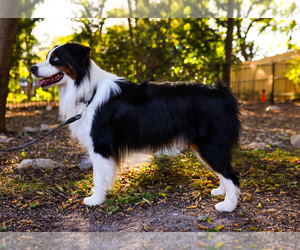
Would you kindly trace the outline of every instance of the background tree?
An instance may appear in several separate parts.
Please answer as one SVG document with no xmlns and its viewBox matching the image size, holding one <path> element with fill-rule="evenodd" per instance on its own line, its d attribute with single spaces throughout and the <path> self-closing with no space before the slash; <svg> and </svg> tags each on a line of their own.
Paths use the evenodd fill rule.
<svg viewBox="0 0 300 250">
<path fill-rule="evenodd" d="M 0 81 L 0 133 L 6 132 L 5 120 L 6 102 L 7 97 L 8 93 L 9 75 L 12 59 L 14 46 L 18 29 L 19 19 L 17 18 L 10 18 L 13 17 L 28 16 L 28 13 L 30 13 L 35 5 L 37 3 L 42 0 L 25 0 L 21 1 L 15 0 L 8 1 L 1 1 L 1 16 L 4 16 L 8 18 L 0 18 L 0 76 L 1 74 Z"/>
<path fill-rule="evenodd" d="M 1 74 L 0 81 L 0 133 L 6 132 L 5 119 L 6 103 L 6 99 L 9 91 L 8 87 L 9 77 L 9 72 L 10 70 L 14 45 L 16 38 L 17 31 L 19 19 L 15 18 L 1 18 L 0 21 L 0 76 Z"/>
</svg>

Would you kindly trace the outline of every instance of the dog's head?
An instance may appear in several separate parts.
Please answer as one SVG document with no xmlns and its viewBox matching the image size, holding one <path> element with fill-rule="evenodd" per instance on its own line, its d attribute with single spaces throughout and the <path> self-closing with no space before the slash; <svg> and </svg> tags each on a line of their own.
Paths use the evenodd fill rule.
<svg viewBox="0 0 300 250">
<path fill-rule="evenodd" d="M 44 88 L 49 88 L 53 86 L 67 83 L 69 80 L 73 80 L 76 86 L 79 86 L 82 81 L 85 77 L 89 77 L 90 59 L 90 48 L 76 43 L 67 43 L 67 44 L 56 46 L 51 50 L 48 53 L 46 57 L 46 61 L 43 62 L 31 67 L 31 71 L 36 77 L 41 78 L 38 85 Z"/>
</svg>

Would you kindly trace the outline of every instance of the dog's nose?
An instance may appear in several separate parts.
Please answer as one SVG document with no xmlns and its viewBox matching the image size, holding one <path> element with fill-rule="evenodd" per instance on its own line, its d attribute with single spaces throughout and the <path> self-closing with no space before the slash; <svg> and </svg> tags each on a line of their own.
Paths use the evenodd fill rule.
<svg viewBox="0 0 300 250">
<path fill-rule="evenodd" d="M 38 69 L 38 67 L 37 66 L 33 66 L 31 67 L 31 71 L 33 74 L 37 73 Z"/>
</svg>

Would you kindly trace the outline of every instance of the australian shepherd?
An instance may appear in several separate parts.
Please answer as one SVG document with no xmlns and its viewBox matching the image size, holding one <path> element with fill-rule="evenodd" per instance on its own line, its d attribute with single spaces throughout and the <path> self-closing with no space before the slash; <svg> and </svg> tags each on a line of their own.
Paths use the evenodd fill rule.
<svg viewBox="0 0 300 250">
<path fill-rule="evenodd" d="M 174 84 L 170 83 L 156 84 L 145 82 L 141 84 L 136 84 L 103 70 L 97 66 L 90 56 L 90 48 L 76 43 L 69 43 L 52 48 L 46 56 L 46 61 L 31 67 L 32 74 L 41 79 L 38 85 L 44 88 L 58 86 L 60 103 L 59 108 L 61 117 L 65 120 L 81 112 L 86 108 L 81 119 L 69 125 L 72 135 L 76 137 L 87 150 L 93 165 L 93 174 L 94 188 L 92 196 L 84 199 L 84 203 L 89 206 L 101 204 L 105 199 L 106 191 L 113 185 L 117 168 L 123 157 L 129 153 L 144 150 L 150 150 L 154 151 L 171 146 L 176 141 L 181 140 L 194 151 L 198 158 L 213 170 L 220 180 L 220 186 L 211 192 L 212 196 L 225 195 L 225 200 L 215 205 L 217 210 L 231 212 L 237 207 L 239 192 L 239 181 L 236 173 L 231 166 L 231 155 L 233 147 L 237 144 L 240 125 L 238 104 L 228 88 L 215 84 L 208 86 L 196 83 L 188 84 Z"/>
</svg>

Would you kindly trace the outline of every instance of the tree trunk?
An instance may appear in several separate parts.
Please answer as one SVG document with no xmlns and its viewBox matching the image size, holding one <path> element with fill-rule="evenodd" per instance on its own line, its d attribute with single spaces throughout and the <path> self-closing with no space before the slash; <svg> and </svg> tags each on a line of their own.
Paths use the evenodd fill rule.
<svg viewBox="0 0 300 250">
<path fill-rule="evenodd" d="M 227 32 L 225 42 L 225 57 L 226 55 L 225 63 L 223 69 L 223 79 L 224 85 L 225 83 L 227 87 L 230 87 L 230 74 L 231 66 L 232 50 L 233 32 L 234 24 L 233 11 L 234 13 L 235 0 L 228 0 L 227 5 Z"/>
<path fill-rule="evenodd" d="M 230 73 L 231 67 L 232 49 L 233 34 L 234 22 L 234 18 L 228 18 L 227 25 L 227 33 L 225 41 L 225 52 L 226 60 L 223 69 L 223 81 L 226 86 L 230 87 Z"/>
<path fill-rule="evenodd" d="M 15 18 L 0 18 L 0 133 L 6 132 L 5 120 L 6 102 L 7 96 L 9 91 L 8 87 L 9 79 L 9 73 L 11 65 L 12 55 L 16 37 L 18 26 L 19 19 Z"/>
</svg>

